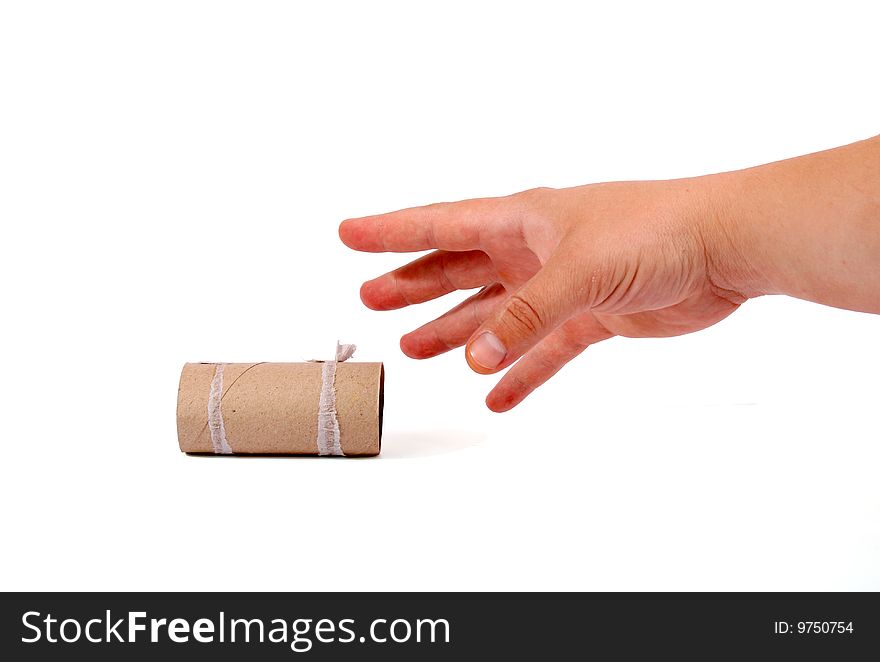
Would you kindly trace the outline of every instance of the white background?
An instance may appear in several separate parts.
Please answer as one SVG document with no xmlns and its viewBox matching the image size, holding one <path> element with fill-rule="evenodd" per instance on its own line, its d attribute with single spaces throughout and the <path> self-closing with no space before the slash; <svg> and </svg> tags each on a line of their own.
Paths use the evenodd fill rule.
<svg viewBox="0 0 880 662">
<path fill-rule="evenodd" d="M 611 589 L 880 589 L 879 318 L 776 297 L 751 301 L 731 318 L 700 334 L 665 340 L 611 340 L 589 350 L 512 413 L 496 415 L 482 401 L 495 379 L 470 372 L 460 350 L 424 363 L 405 358 L 396 346 L 400 335 L 445 310 L 464 295 L 396 312 L 369 312 L 358 300 L 359 283 L 401 263 L 407 256 L 355 254 L 338 242 L 336 224 L 347 217 L 438 201 L 616 179 L 669 178 L 738 168 L 863 139 L 880 132 L 876 3 L 731 3 L 727 11 L 711 3 L 257 3 L 256 2 L 5 2 L 0 7 L 0 223 L 2 227 L 2 416 L 0 589 Z M 386 362 L 386 431 L 382 457 L 373 460 L 192 458 L 178 452 L 174 416 L 179 369 L 185 361 L 294 361 L 330 354 L 337 339 L 359 343 L 358 359 Z"/>
</svg>

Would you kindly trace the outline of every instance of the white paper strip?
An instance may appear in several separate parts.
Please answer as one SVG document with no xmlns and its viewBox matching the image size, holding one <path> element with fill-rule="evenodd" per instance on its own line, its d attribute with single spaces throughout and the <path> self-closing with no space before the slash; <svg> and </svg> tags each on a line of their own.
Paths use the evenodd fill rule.
<svg viewBox="0 0 880 662">
<path fill-rule="evenodd" d="M 224 425 L 221 406 L 223 391 L 223 372 L 224 364 L 217 364 L 211 384 L 207 408 L 208 412 L 208 423 L 214 454 L 233 454 L 233 450 L 228 442 Z"/>
<path fill-rule="evenodd" d="M 341 445 L 340 431 L 337 417 L 335 379 L 337 362 L 343 362 L 350 358 L 356 350 L 356 344 L 341 344 L 337 342 L 335 358 L 324 362 L 322 368 L 322 385 L 320 394 L 318 414 L 317 445 L 319 455 L 333 455 L 340 456 L 344 455 Z"/>
</svg>

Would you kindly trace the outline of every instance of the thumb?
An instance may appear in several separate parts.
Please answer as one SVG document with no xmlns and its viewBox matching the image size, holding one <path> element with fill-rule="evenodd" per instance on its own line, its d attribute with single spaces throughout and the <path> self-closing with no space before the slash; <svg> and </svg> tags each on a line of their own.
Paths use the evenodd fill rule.
<svg viewBox="0 0 880 662">
<path fill-rule="evenodd" d="M 489 374 L 502 369 L 515 361 L 582 307 L 577 285 L 570 263 L 554 254 L 542 268 L 516 292 L 509 296 L 493 315 L 474 332 L 466 346 L 466 358 L 471 368 L 478 373 Z"/>
</svg>

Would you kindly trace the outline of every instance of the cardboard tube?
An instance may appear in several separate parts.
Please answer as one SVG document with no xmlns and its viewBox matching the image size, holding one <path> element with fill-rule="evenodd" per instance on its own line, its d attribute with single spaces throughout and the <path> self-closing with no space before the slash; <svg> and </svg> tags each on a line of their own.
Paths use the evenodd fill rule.
<svg viewBox="0 0 880 662">
<path fill-rule="evenodd" d="M 293 363 L 222 364 L 221 379 L 217 379 L 217 363 L 186 363 L 181 373 L 177 406 L 178 441 L 181 451 L 188 453 L 217 453 L 216 439 L 221 423 L 228 448 L 235 454 L 282 454 L 317 455 L 318 408 L 322 381 L 322 362 Z M 358 363 L 347 361 L 337 363 L 335 380 L 337 417 L 340 431 L 340 445 L 345 456 L 373 456 L 379 454 L 381 445 L 384 375 L 383 363 Z M 209 425 L 212 382 L 217 387 L 222 379 L 222 389 L 215 389 L 213 425 Z"/>
</svg>

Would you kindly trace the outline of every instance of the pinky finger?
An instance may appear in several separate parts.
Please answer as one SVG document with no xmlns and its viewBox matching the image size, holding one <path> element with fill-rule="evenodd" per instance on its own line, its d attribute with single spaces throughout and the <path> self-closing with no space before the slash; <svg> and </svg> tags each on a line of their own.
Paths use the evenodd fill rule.
<svg viewBox="0 0 880 662">
<path fill-rule="evenodd" d="M 567 321 L 544 339 L 511 367 L 487 396 L 486 403 L 489 409 L 498 413 L 510 410 L 525 399 L 528 395 L 558 372 L 562 367 L 585 350 L 588 346 L 614 336 L 598 323 L 590 312 L 586 312 Z"/>
</svg>

